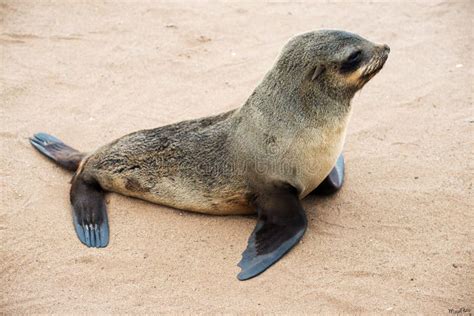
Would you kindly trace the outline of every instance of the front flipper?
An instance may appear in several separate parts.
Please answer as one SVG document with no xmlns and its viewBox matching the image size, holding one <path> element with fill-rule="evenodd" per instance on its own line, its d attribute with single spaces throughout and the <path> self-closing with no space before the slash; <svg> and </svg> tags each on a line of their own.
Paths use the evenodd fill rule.
<svg viewBox="0 0 474 316">
<path fill-rule="evenodd" d="M 264 271 L 276 262 L 288 252 L 303 236 L 307 226 L 307 221 L 305 213 L 298 198 L 298 194 L 294 188 L 288 185 L 278 185 L 268 192 L 259 194 L 255 200 L 255 204 L 258 211 L 258 222 L 248 241 L 247 249 L 243 252 L 241 260 L 238 265 L 242 270 L 238 275 L 238 280 L 246 280 L 256 276 Z"/>
<path fill-rule="evenodd" d="M 70 199 L 73 209 L 73 220 L 76 233 L 81 242 L 89 247 L 103 248 L 107 246 L 109 239 L 109 232 L 108 223 L 105 200 L 105 193 L 98 183 L 94 180 L 86 181 L 80 175 L 73 179 L 70 195 Z"/>
<path fill-rule="evenodd" d="M 320 195 L 329 195 L 334 193 L 338 191 L 342 187 L 344 180 L 344 171 L 345 167 L 343 154 L 341 154 L 338 159 L 334 167 L 329 174 L 325 179 L 313 192 L 314 193 Z"/>
</svg>

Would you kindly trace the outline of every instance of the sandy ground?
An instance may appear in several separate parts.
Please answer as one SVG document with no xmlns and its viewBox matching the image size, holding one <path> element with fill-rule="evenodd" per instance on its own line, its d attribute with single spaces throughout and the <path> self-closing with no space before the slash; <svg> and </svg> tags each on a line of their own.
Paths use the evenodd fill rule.
<svg viewBox="0 0 474 316">
<path fill-rule="evenodd" d="M 364 313 L 375 312 L 447 314 L 451 308 L 474 308 L 472 163 L 473 153 L 473 1 L 411 3 L 405 0 L 394 3 L 274 4 L 165 4 L 87 1 L 27 2 L 1 0 L 0 5 L 0 112 L 0 180 L 1 288 L 0 313 L 105 312 L 193 312 Z M 107 249 L 89 249 L 81 245 L 73 232 L 68 197 L 70 175 L 33 151 L 26 138 L 38 131 L 48 131 L 81 150 L 93 149 L 129 132 L 225 111 L 240 106 L 269 69 L 283 44 L 294 34 L 320 28 L 348 29 L 376 42 L 388 43 L 393 51 L 384 69 L 353 101 L 355 109 L 346 144 L 347 180 L 342 191 L 331 198 L 311 197 L 303 201 L 311 224 L 301 244 L 262 276 L 247 282 L 236 281 L 237 264 L 256 219 L 252 217 L 214 217 L 187 213 L 112 194 L 108 195 L 111 241 Z"/>
</svg>

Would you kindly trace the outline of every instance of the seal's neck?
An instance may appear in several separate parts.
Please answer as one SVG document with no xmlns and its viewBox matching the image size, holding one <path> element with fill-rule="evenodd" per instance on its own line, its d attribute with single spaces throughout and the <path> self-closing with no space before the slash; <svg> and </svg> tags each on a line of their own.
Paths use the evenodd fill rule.
<svg viewBox="0 0 474 316">
<path fill-rule="evenodd" d="M 256 112 L 270 120 L 280 120 L 288 124 L 293 121 L 299 124 L 321 124 L 328 120 L 332 121 L 346 117 L 350 110 L 350 103 L 351 97 L 332 91 L 325 86 L 316 84 L 306 78 L 301 71 L 301 75 L 291 75 L 283 73 L 281 69 L 272 69 L 257 87 L 242 108 L 245 111 Z M 292 73 L 295 73 L 294 68 Z"/>
</svg>

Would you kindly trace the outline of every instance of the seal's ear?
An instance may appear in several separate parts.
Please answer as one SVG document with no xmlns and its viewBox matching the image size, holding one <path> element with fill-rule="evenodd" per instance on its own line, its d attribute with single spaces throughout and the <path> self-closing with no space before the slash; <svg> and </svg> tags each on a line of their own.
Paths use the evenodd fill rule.
<svg viewBox="0 0 474 316">
<path fill-rule="evenodd" d="M 324 72 L 325 68 L 323 65 L 318 65 L 314 70 L 313 74 L 311 78 L 311 81 L 314 81 Z"/>
</svg>

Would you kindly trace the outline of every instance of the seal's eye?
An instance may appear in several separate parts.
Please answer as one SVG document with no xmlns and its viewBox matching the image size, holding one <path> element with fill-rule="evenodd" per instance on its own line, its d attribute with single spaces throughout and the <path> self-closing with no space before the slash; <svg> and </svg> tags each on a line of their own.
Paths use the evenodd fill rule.
<svg viewBox="0 0 474 316">
<path fill-rule="evenodd" d="M 357 50 L 349 55 L 346 60 L 342 63 L 340 70 L 343 73 L 345 73 L 353 71 L 357 68 L 360 63 L 362 59 L 362 52 L 361 50 Z"/>
<path fill-rule="evenodd" d="M 360 59 L 361 55 L 361 51 L 359 50 L 354 52 L 347 58 L 346 62 L 351 63 L 356 61 Z"/>
</svg>

